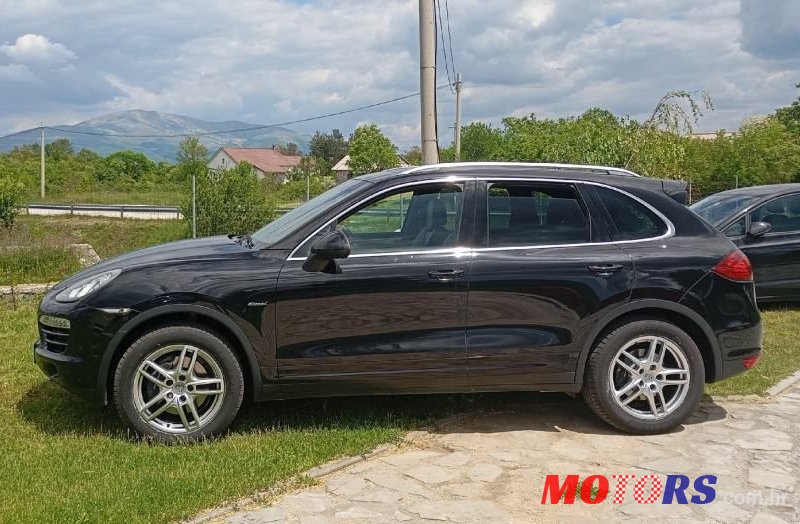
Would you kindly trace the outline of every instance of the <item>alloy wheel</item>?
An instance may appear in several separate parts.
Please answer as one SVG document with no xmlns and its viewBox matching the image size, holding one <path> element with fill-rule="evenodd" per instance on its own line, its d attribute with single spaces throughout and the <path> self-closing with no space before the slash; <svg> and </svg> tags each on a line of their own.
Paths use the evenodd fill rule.
<svg viewBox="0 0 800 524">
<path fill-rule="evenodd" d="M 626 412 L 641 420 L 659 420 L 674 412 L 682 405 L 689 391 L 691 377 L 687 358 L 683 350 L 675 343 L 663 337 L 655 336 L 644 336 L 633 339 L 623 346 L 616 354 L 609 369 L 609 380 L 614 401 Z"/>
<path fill-rule="evenodd" d="M 226 391 L 224 378 L 220 366 L 209 352 L 195 346 L 182 344 L 162 347 L 149 354 L 138 367 L 132 383 L 134 407 L 142 421 L 159 431 L 175 434 L 189 433 L 202 428 L 213 420 L 221 407 Z"/>
</svg>

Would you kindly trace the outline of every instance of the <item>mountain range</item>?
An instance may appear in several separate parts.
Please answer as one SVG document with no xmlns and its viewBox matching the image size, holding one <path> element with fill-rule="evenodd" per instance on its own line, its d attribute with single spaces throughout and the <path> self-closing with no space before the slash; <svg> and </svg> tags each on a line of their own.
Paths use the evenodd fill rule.
<svg viewBox="0 0 800 524">
<path fill-rule="evenodd" d="M 311 136 L 280 127 L 272 127 L 228 133 L 218 133 L 224 131 L 256 127 L 260 125 L 236 121 L 213 122 L 180 115 L 144 110 L 130 110 L 111 113 L 73 125 L 54 126 L 45 130 L 45 143 L 61 138 L 69 138 L 76 151 L 85 148 L 103 155 L 127 149 L 144 153 L 153 160 L 174 162 L 179 144 L 185 138 L 176 136 L 154 138 L 151 136 L 172 135 L 196 135 L 212 154 L 220 147 L 268 147 L 292 142 L 297 143 L 302 151 L 307 151 Z M 0 152 L 7 151 L 18 145 L 39 143 L 40 128 L 32 128 L 0 139 Z M 138 137 L 125 137 L 120 135 L 141 135 Z M 215 131 L 219 134 L 201 136 Z"/>
</svg>

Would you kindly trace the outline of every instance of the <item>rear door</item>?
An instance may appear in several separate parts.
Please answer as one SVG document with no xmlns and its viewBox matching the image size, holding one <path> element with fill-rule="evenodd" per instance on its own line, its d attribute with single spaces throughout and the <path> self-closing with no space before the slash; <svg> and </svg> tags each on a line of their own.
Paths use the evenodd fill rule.
<svg viewBox="0 0 800 524">
<path fill-rule="evenodd" d="M 605 232 L 596 222 L 594 211 L 581 184 L 557 181 L 516 180 L 487 178 L 479 184 L 476 200 L 476 246 L 470 271 L 467 324 L 467 365 L 470 385 L 473 389 L 524 388 L 533 385 L 573 383 L 583 337 L 609 311 L 625 303 L 631 293 L 633 274 L 632 258 L 608 240 Z"/>
</svg>

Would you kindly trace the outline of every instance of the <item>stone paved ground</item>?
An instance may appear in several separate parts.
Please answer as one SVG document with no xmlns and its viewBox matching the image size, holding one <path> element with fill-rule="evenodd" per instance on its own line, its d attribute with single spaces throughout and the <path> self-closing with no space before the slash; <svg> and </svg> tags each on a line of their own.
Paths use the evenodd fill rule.
<svg viewBox="0 0 800 524">
<path fill-rule="evenodd" d="M 800 521 L 800 388 L 795 388 L 773 401 L 707 402 L 683 429 L 668 435 L 645 437 L 621 435 L 599 422 L 580 401 L 562 397 L 540 402 L 505 406 L 502 412 L 474 413 L 455 419 L 393 451 L 379 455 L 322 479 L 321 486 L 283 496 L 271 506 L 252 508 L 221 518 L 228 523 L 297 522 L 307 523 L 346 522 L 577 522 L 581 520 L 619 520 L 650 521 L 654 518 L 686 521 L 775 523 Z M 660 475 L 678 473 L 693 477 L 710 473 L 718 476 L 716 501 L 706 505 L 639 505 L 632 500 L 632 485 L 624 504 L 613 505 L 610 497 L 599 505 L 543 506 L 540 502 L 545 474 L 610 474 Z"/>
</svg>

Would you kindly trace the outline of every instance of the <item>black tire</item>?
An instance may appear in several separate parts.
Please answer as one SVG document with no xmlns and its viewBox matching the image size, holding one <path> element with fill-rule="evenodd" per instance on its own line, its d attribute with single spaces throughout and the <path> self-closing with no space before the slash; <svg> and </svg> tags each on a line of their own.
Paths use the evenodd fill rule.
<svg viewBox="0 0 800 524">
<path fill-rule="evenodd" d="M 599 417 L 609 424 L 625 432 L 635 434 L 654 434 L 663 433 L 675 428 L 687 419 L 697 408 L 702 397 L 705 380 L 705 371 L 702 356 L 696 344 L 688 334 L 673 324 L 664 321 L 652 319 L 638 319 L 621 325 L 608 332 L 593 349 L 588 360 L 584 378 L 583 395 L 587 404 Z M 643 415 L 636 416 L 627 410 L 637 411 L 634 406 L 643 405 L 647 398 L 644 394 L 637 396 L 638 387 L 624 398 L 635 398 L 627 409 L 615 400 L 613 379 L 610 371 L 619 351 L 641 337 L 658 337 L 671 343 L 675 351 L 681 351 L 689 371 L 688 384 L 682 402 L 675 401 L 674 410 L 656 419 L 648 419 Z M 679 386 L 666 386 L 664 390 L 667 399 L 670 391 L 678 391 Z M 624 377 L 636 383 L 632 373 Z M 615 372 L 621 372 L 618 365 Z M 652 409 L 647 405 L 643 410 Z M 669 353 L 667 358 L 673 359 Z M 657 402 L 657 407 L 663 405 Z"/>
<path fill-rule="evenodd" d="M 244 393 L 244 382 L 241 366 L 235 354 L 222 337 L 207 328 L 196 325 L 169 325 L 146 333 L 127 348 L 116 368 L 113 385 L 113 398 L 118 414 L 124 422 L 140 436 L 164 442 L 182 442 L 202 440 L 219 435 L 229 427 L 241 407 Z M 183 423 L 177 422 L 183 429 L 176 429 L 171 432 L 152 425 L 143 419 L 136 407 L 135 398 L 138 394 L 135 385 L 139 369 L 148 357 L 175 346 L 187 346 L 200 349 L 204 356 L 197 357 L 212 362 L 222 381 L 220 399 L 216 401 L 214 393 L 204 396 L 200 392 L 202 386 L 189 386 L 191 380 L 186 378 L 186 384 L 172 382 L 182 390 L 193 390 L 195 396 L 189 396 L 196 412 L 209 400 L 215 409 L 207 411 L 207 418 L 192 429 L 191 411 L 188 406 L 184 414 L 190 416 L 189 431 Z M 171 389 L 145 383 L 142 388 L 150 387 L 153 391 L 174 397 Z M 165 418 L 171 415 L 168 410 L 161 415 Z M 168 408 L 177 411 L 177 406 Z M 174 363 L 181 359 L 175 358 Z"/>
</svg>

